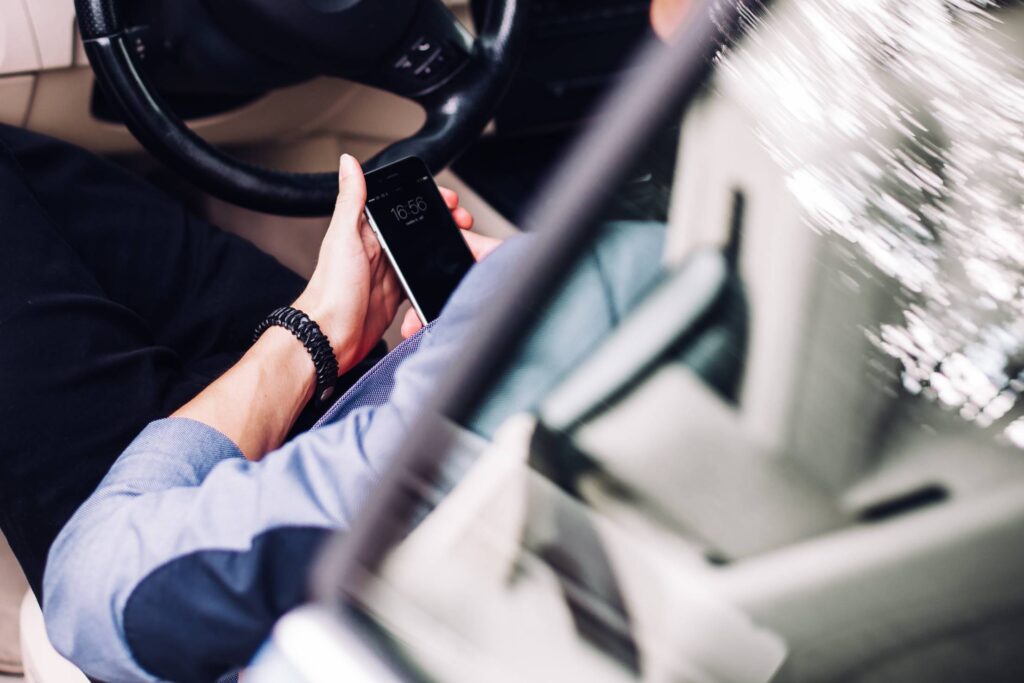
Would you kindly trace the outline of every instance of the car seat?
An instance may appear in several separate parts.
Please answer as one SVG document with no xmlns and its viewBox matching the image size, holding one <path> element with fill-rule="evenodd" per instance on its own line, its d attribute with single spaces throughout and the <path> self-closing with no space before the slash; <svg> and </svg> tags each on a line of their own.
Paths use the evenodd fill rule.
<svg viewBox="0 0 1024 683">
<path fill-rule="evenodd" d="M 41 609 L 34 595 L 29 591 L 24 594 L 20 608 L 21 657 L 26 683 L 88 683 L 88 679 L 81 671 L 56 652 L 47 637 Z"/>
<path fill-rule="evenodd" d="M 47 636 L 39 603 L 31 591 L 18 563 L 5 538 L 0 534 L 0 675 L 23 675 L 26 683 L 88 683 L 87 678 L 75 667 L 57 653 L 52 646 Z"/>
<path fill-rule="evenodd" d="M 28 589 L 27 582 L 6 539 L 0 533 L 0 674 L 20 674 L 22 670 L 22 661 L 20 649 L 18 615 L 22 597 Z"/>
</svg>

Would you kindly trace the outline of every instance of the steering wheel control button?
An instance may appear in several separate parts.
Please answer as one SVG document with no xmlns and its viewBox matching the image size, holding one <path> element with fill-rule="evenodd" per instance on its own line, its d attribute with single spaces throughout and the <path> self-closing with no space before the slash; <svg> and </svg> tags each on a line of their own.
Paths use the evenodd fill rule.
<svg viewBox="0 0 1024 683">
<path fill-rule="evenodd" d="M 420 85 L 427 85 L 440 80 L 451 71 L 451 66 L 455 61 L 455 51 L 443 42 L 439 42 L 425 36 L 420 36 L 411 45 L 394 63 L 395 70 L 403 75 L 412 77 Z"/>
<path fill-rule="evenodd" d="M 442 54 L 440 50 L 432 54 L 431 59 L 427 61 L 416 70 L 415 75 L 421 80 L 430 80 L 436 74 L 442 70 L 445 62 Z"/>
</svg>

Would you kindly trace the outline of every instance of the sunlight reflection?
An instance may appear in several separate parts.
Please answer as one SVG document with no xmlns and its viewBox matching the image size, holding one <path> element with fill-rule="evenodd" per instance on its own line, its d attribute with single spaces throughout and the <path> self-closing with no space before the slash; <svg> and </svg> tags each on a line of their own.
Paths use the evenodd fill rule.
<svg viewBox="0 0 1024 683">
<path fill-rule="evenodd" d="M 982 427 L 991 425 L 1011 411 L 1024 384 L 1020 359 L 1024 357 L 1024 240 L 1024 88 L 1022 63 L 1006 50 L 998 21 L 987 11 L 996 5 L 988 0 L 819 0 L 776 4 L 777 11 L 760 14 L 747 5 L 748 36 L 738 49 L 723 55 L 724 87 L 738 92 L 760 121 L 759 137 L 787 174 L 786 183 L 815 230 L 836 235 L 858 246 L 861 255 L 901 285 L 902 322 L 867 331 L 878 347 L 902 363 L 902 384 L 908 392 L 935 400 Z M 1024 448 L 1024 425 L 1017 419 L 1004 432 L 1011 441 Z"/>
</svg>

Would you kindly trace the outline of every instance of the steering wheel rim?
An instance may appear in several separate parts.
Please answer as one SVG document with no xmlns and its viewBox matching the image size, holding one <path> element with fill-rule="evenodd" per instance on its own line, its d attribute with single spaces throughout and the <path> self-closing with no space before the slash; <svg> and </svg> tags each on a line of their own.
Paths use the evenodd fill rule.
<svg viewBox="0 0 1024 683">
<path fill-rule="evenodd" d="M 120 19 L 119 0 L 76 0 L 77 19 L 87 55 L 101 89 L 121 111 L 126 125 L 143 146 L 166 165 L 212 195 L 249 209 L 282 215 L 305 216 L 327 215 L 332 211 L 338 189 L 336 172 L 312 173 L 292 173 L 262 168 L 239 160 L 219 150 L 191 130 L 167 105 L 152 85 L 137 60 L 128 31 Z M 464 63 L 438 86 L 414 98 L 423 105 L 427 113 L 424 125 L 412 136 L 394 143 L 363 164 L 368 171 L 407 156 L 419 156 L 436 173 L 453 161 L 486 127 L 507 89 L 521 53 L 524 29 L 525 0 L 497 0 L 491 7 Z"/>
</svg>

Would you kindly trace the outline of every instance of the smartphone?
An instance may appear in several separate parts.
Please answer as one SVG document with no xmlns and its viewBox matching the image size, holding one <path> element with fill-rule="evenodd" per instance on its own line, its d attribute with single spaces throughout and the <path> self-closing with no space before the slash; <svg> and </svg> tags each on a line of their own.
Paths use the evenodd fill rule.
<svg viewBox="0 0 1024 683">
<path fill-rule="evenodd" d="M 366 215 L 419 318 L 426 324 L 437 318 L 449 298 L 474 263 L 474 259 L 425 163 L 416 157 L 408 157 L 366 174 L 367 194 Z"/>
</svg>

